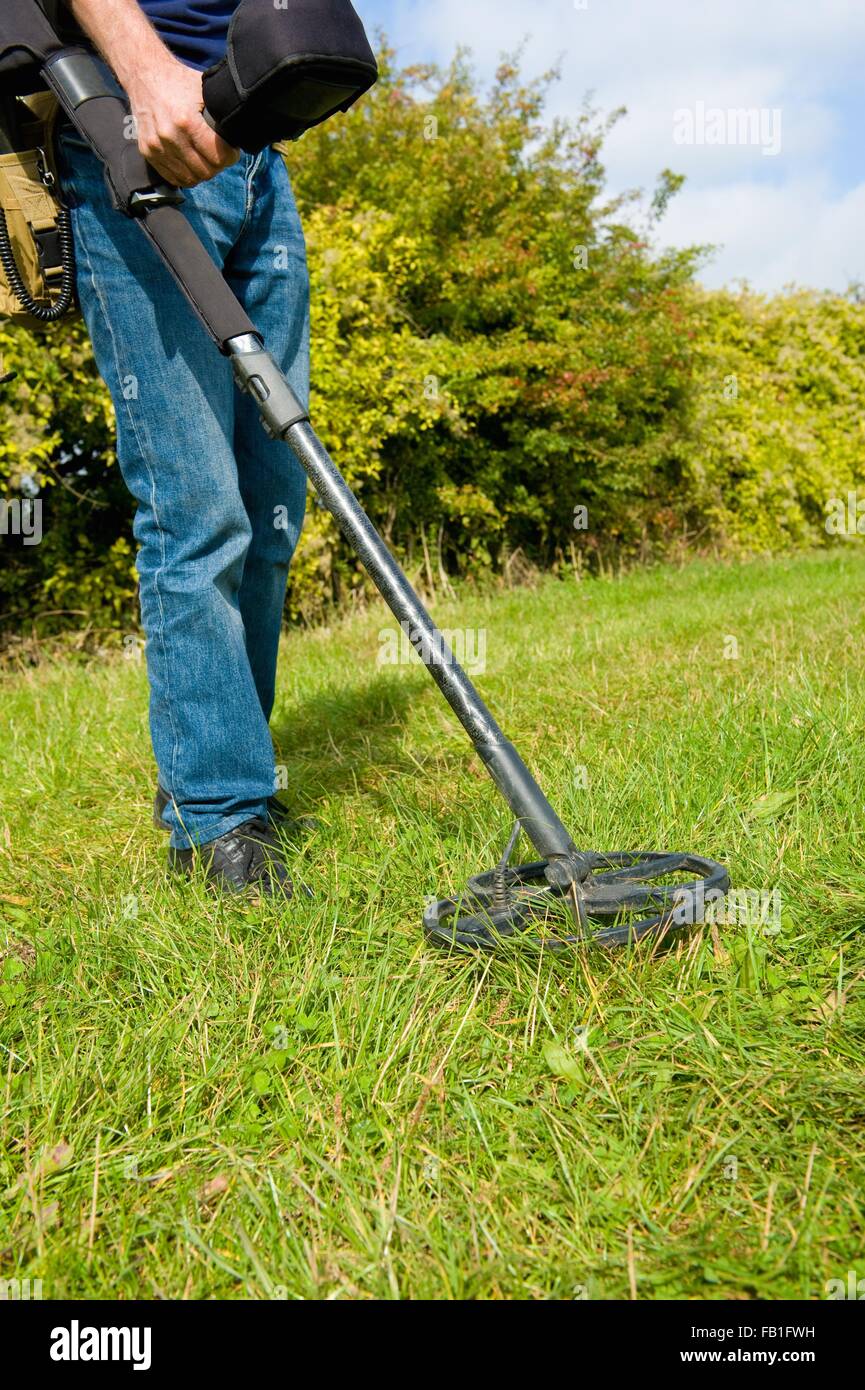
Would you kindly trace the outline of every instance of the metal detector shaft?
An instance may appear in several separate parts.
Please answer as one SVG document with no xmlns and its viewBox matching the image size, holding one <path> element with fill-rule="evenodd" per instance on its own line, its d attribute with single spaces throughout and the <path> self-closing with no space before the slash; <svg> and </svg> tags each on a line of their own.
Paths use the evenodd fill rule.
<svg viewBox="0 0 865 1390">
<path fill-rule="evenodd" d="M 508 740 L 478 693 L 387 546 L 330 457 L 273 358 L 263 349 L 257 335 L 244 335 L 227 342 L 239 387 L 257 399 L 266 430 L 287 442 L 309 477 L 317 494 L 334 518 L 469 736 L 493 780 L 540 855 L 551 861 L 553 875 L 569 879 L 586 877 L 589 866 L 512 743 Z"/>
<path fill-rule="evenodd" d="M 578 858 L 573 840 L 512 743 L 507 738 L 453 654 L 443 636 L 333 462 L 308 421 L 292 424 L 285 438 L 309 476 L 315 490 L 336 521 L 472 741 L 487 770 L 539 854 L 549 860 L 564 860 L 573 868 Z"/>
<path fill-rule="evenodd" d="M 304 468 L 320 498 L 334 518 L 464 728 L 498 788 L 540 855 L 560 862 L 570 877 L 583 866 L 572 839 L 512 743 L 508 740 L 459 663 L 402 570 L 342 476 L 307 419 L 292 422 L 282 434 Z M 241 374 L 250 343 L 235 339 L 228 345 Z"/>
<path fill-rule="evenodd" d="M 44 73 L 70 117 L 103 161 L 119 212 L 137 219 L 219 350 L 231 359 L 238 387 L 255 398 L 266 432 L 290 445 L 325 506 L 330 511 L 460 721 L 496 785 L 541 857 L 549 861 L 549 879 L 563 885 L 587 878 L 592 860 L 575 849 L 574 842 L 533 776 L 480 697 L 406 577 L 313 430 L 304 408 L 178 205 L 179 193 L 161 182 L 139 155 L 125 128 L 129 107 L 106 66 L 80 48 L 49 60 Z"/>
</svg>

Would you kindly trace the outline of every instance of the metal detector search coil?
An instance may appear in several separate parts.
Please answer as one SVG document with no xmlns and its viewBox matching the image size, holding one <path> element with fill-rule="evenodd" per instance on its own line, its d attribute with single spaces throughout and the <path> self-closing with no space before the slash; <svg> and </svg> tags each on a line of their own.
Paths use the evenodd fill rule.
<svg viewBox="0 0 865 1390">
<path fill-rule="evenodd" d="M 489 950 L 514 937 L 551 951 L 590 943 L 606 947 L 631 945 L 649 937 L 658 941 L 702 922 L 705 902 L 720 898 L 729 890 L 729 876 L 721 864 L 693 855 L 650 852 L 592 853 L 590 874 L 574 887 L 549 883 L 545 861 L 511 867 L 501 864 L 490 872 L 471 878 L 463 895 L 429 903 L 422 919 L 425 934 L 435 945 Z M 697 875 L 683 881 L 682 875 Z M 673 877 L 674 883 L 661 881 Z"/>
</svg>

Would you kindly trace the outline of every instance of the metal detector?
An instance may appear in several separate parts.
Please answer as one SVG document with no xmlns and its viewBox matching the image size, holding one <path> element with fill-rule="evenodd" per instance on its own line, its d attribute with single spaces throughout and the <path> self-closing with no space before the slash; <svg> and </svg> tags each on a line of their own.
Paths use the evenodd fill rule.
<svg viewBox="0 0 865 1390">
<path fill-rule="evenodd" d="M 316 435 L 307 412 L 181 211 L 182 194 L 156 176 L 128 137 L 128 104 L 109 68 L 86 47 L 64 44 L 35 0 L 3 0 L 12 10 L 0 23 L 0 63 L 23 47 L 10 42 L 13 21 L 30 30 L 25 47 L 71 120 L 102 161 L 118 213 L 135 219 L 160 255 L 219 351 L 231 360 L 237 387 L 255 400 L 266 433 L 285 442 L 302 465 L 323 505 L 330 511 L 467 734 L 515 821 L 503 858 L 493 870 L 473 878 L 464 892 L 429 903 L 423 915 L 423 932 L 436 944 L 492 948 L 509 938 L 527 938 L 554 948 L 592 941 L 611 946 L 664 935 L 700 920 L 707 895 L 721 896 L 730 885 L 722 865 L 689 853 L 626 852 L 606 853 L 581 850 L 455 658 L 417 594 Z M 217 132 L 251 152 L 302 132 L 353 103 L 375 80 L 374 61 L 358 18 L 347 0 L 305 0 L 301 6 L 276 9 L 270 0 L 243 0 L 232 22 L 227 60 L 204 76 L 205 113 Z M 523 866 L 510 863 L 520 831 L 531 843 L 539 859 Z"/>
</svg>

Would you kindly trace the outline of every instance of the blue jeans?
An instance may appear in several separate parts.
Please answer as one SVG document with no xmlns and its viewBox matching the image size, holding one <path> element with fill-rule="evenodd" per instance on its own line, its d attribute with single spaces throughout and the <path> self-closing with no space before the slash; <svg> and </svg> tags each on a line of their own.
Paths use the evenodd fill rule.
<svg viewBox="0 0 865 1390">
<path fill-rule="evenodd" d="M 115 402 L 119 466 L 137 505 L 134 526 L 150 695 L 151 736 L 161 783 L 173 798 L 167 813 L 175 848 L 208 842 L 255 816 L 263 816 L 275 781 L 274 752 L 268 724 L 273 705 L 278 644 L 288 569 L 302 527 L 306 493 L 305 474 L 285 444 L 267 439 L 252 400 L 236 391 L 229 362 L 217 351 L 139 227 L 112 208 L 99 161 L 68 125 L 58 139 L 61 184 L 72 209 L 79 295 L 98 366 Z M 309 390 L 309 290 L 303 233 L 284 163 L 271 149 L 257 156 L 242 155 L 239 163 L 186 193 L 183 209 L 305 405 Z"/>
</svg>

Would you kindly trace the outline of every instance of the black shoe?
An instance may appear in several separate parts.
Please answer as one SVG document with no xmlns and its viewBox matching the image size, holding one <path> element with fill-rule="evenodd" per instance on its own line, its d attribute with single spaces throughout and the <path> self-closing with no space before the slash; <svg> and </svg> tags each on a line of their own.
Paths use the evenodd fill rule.
<svg viewBox="0 0 865 1390">
<path fill-rule="evenodd" d="M 197 859 L 203 864 L 206 884 L 217 890 L 289 900 L 293 896 L 294 886 L 283 858 L 283 850 L 271 827 L 259 818 L 254 818 L 196 849 L 169 849 L 169 869 L 178 873 L 191 874 Z"/>
<path fill-rule="evenodd" d="M 319 828 L 320 822 L 312 817 L 293 818 L 288 808 L 278 800 L 276 796 L 270 796 L 267 802 L 267 817 L 270 825 L 290 837 L 310 833 Z M 165 811 L 171 800 L 170 795 L 158 784 L 153 804 L 153 822 L 157 829 L 170 830 L 170 826 L 164 817 Z"/>
</svg>

